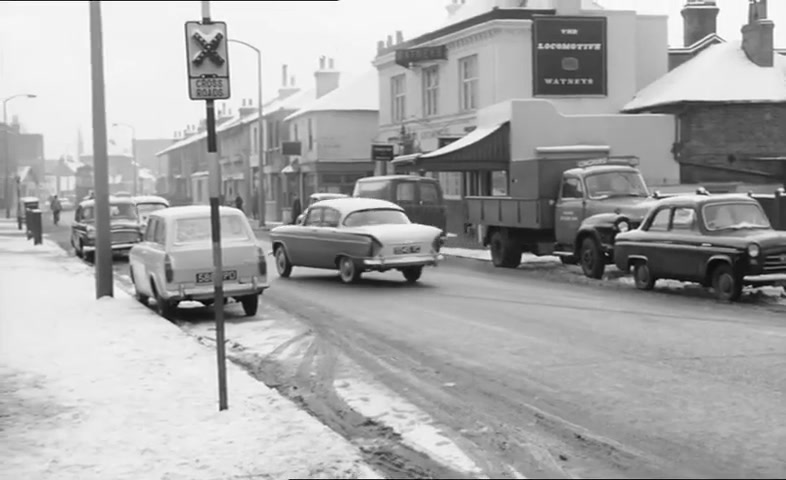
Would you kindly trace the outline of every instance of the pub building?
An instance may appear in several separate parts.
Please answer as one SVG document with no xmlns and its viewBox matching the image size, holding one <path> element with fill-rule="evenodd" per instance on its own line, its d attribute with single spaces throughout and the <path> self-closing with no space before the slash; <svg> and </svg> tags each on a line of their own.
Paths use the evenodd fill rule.
<svg viewBox="0 0 786 480">
<path fill-rule="evenodd" d="M 378 54 L 374 62 L 380 76 L 380 102 L 378 143 L 392 143 L 396 155 L 390 162 L 377 157 L 376 173 L 417 173 L 439 178 L 448 204 L 448 232 L 459 234 L 466 231 L 464 195 L 507 196 L 509 183 L 524 179 L 509 179 L 509 162 L 544 157 L 630 155 L 638 157 L 643 175 L 650 186 L 679 184 L 679 167 L 671 151 L 675 140 L 675 119 L 671 114 L 624 115 L 621 110 L 639 91 L 670 71 L 666 15 L 642 15 L 633 11 L 607 10 L 588 0 L 552 0 L 530 1 L 524 9 L 519 0 L 460 0 L 448 6 L 449 16 L 444 27 L 416 38 L 378 45 Z"/>
</svg>

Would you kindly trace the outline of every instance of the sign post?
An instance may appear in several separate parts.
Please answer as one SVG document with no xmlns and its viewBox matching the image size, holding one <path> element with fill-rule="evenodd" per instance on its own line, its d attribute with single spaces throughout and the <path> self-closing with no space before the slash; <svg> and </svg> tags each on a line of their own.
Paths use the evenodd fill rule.
<svg viewBox="0 0 786 480">
<path fill-rule="evenodd" d="M 210 208 L 212 247 L 214 268 L 213 275 L 219 398 L 219 411 L 226 410 L 228 406 L 226 373 L 223 274 L 221 241 L 220 204 L 221 181 L 217 147 L 215 112 L 215 100 L 229 99 L 230 95 L 229 70 L 226 22 L 213 22 L 210 17 L 210 0 L 201 0 L 202 22 L 189 21 L 185 23 L 187 63 L 189 84 L 189 95 L 192 100 L 206 100 L 207 149 L 210 172 Z"/>
</svg>

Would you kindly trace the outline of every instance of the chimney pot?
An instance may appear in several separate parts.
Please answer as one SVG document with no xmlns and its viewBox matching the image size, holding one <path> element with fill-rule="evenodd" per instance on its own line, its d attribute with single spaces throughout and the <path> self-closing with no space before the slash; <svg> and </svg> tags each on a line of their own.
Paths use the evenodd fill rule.
<svg viewBox="0 0 786 480">
<path fill-rule="evenodd" d="M 389 35 L 387 36 L 386 47 L 392 47 L 393 45 L 393 39 L 392 35 Z"/>
<path fill-rule="evenodd" d="M 684 46 L 689 47 L 709 35 L 717 32 L 717 18 L 719 11 L 715 0 L 688 0 L 681 12 L 683 19 L 683 26 Z"/>
<path fill-rule="evenodd" d="M 328 63 L 329 61 L 329 69 L 332 70 L 335 68 L 334 60 L 333 58 L 329 58 Z"/>
<path fill-rule="evenodd" d="M 295 86 L 295 77 L 294 75 L 290 77 L 290 86 Z"/>
<path fill-rule="evenodd" d="M 288 70 L 288 66 L 284 63 L 282 66 L 282 87 L 286 87 L 287 83 Z"/>
<path fill-rule="evenodd" d="M 380 53 L 385 49 L 385 42 L 381 40 L 377 42 L 377 52 Z"/>
<path fill-rule="evenodd" d="M 398 30 L 400 31 L 396 31 L 396 44 L 400 44 L 403 43 L 404 39 L 403 40 L 403 35 L 402 31 Z"/>
<path fill-rule="evenodd" d="M 324 56 L 320 56 L 319 61 L 319 68 L 320 70 L 324 70 L 325 68 L 325 63 L 326 57 Z"/>
</svg>

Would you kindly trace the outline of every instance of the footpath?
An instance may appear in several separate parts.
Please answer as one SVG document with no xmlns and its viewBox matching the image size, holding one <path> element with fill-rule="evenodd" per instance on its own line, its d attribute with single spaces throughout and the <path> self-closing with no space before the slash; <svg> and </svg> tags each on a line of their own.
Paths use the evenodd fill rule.
<svg viewBox="0 0 786 480">
<path fill-rule="evenodd" d="M 364 464 L 356 447 L 233 364 L 227 363 L 229 409 L 219 413 L 215 351 L 203 346 L 116 287 L 114 298 L 95 299 L 95 282 L 92 268 L 70 257 L 53 243 L 35 246 L 10 222 L 0 219 L 0 480 L 217 480 L 309 478 L 381 478 Z"/>
</svg>

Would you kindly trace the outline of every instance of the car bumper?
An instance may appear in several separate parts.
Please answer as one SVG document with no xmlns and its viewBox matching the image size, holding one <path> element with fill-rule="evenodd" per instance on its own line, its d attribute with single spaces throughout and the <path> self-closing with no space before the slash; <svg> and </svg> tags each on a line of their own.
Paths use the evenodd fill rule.
<svg viewBox="0 0 786 480">
<path fill-rule="evenodd" d="M 174 301 L 192 301 L 213 300 L 215 297 L 214 287 L 212 283 L 201 285 L 189 284 L 169 285 L 167 289 L 167 300 Z M 259 277 L 254 277 L 251 282 L 234 282 L 230 283 L 226 282 L 223 285 L 223 292 L 225 298 L 262 294 L 269 286 L 266 280 Z"/>
<path fill-rule="evenodd" d="M 120 243 L 116 244 L 112 244 L 111 247 L 113 253 L 127 253 L 132 247 L 136 245 L 136 243 Z M 85 245 L 83 249 L 86 252 L 95 252 L 96 248 L 95 245 Z"/>
<path fill-rule="evenodd" d="M 420 266 L 435 266 L 445 258 L 440 254 L 430 254 L 428 255 L 412 255 L 389 258 L 380 257 L 363 259 L 363 264 L 366 269 L 371 270 L 384 270 Z"/>
<path fill-rule="evenodd" d="M 743 277 L 743 283 L 750 286 L 770 286 L 774 285 L 779 286 L 786 286 L 786 273 L 778 273 L 774 274 L 747 275 Z"/>
</svg>

